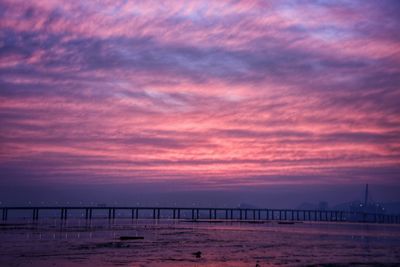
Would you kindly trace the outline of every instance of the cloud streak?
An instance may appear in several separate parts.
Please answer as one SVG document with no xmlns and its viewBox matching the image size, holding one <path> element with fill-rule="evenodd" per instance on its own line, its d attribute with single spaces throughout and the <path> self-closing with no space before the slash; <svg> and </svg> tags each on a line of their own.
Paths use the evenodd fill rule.
<svg viewBox="0 0 400 267">
<path fill-rule="evenodd" d="M 221 1 L 215 2 L 193 1 L 169 1 L 163 4 L 150 1 L 106 1 L 77 3 L 68 1 L 5 1 L 0 2 L 0 146 L 0 168 L 4 176 L 0 183 L 8 184 L 37 182 L 78 183 L 152 183 L 173 181 L 184 186 L 214 188 L 284 184 L 345 184 L 371 182 L 387 184 L 398 184 L 400 156 L 400 38 L 398 31 L 400 20 L 395 11 L 400 11 L 397 1 L 338 1 L 334 3 L 322 1 L 283 1 L 272 3 L 261 1 Z"/>
</svg>

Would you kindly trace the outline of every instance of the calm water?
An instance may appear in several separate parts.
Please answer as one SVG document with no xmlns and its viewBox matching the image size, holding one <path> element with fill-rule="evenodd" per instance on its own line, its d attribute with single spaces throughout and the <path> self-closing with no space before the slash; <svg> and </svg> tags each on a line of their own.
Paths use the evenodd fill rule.
<svg viewBox="0 0 400 267">
<path fill-rule="evenodd" d="M 82 220 L 68 220 L 67 224 L 63 224 L 56 220 L 43 220 L 35 224 L 27 222 L 9 222 L 0 226 L 0 266 L 155 266 L 257 266 L 300 266 L 332 264 L 342 266 L 400 266 L 400 226 L 391 225 L 314 223 L 279 224 L 275 221 L 261 224 L 240 223 L 199 223 L 162 221 L 157 223 L 152 221 L 135 221 L 120 219 L 110 224 L 107 220 L 95 219 L 89 224 Z M 120 240 L 120 236 L 143 237 L 137 240 Z M 195 255 L 196 252 L 201 252 L 201 255 Z"/>
</svg>

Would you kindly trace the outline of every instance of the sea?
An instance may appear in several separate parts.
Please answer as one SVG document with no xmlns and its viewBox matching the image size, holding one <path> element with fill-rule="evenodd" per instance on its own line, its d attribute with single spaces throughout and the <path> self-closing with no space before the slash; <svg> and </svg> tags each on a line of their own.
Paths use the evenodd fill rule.
<svg viewBox="0 0 400 267">
<path fill-rule="evenodd" d="M 220 220 L 211 221 L 171 220 L 140 220 L 123 218 L 114 220 L 100 219 L 85 220 L 80 218 L 63 221 L 56 218 L 44 218 L 34 222 L 27 220 L 9 220 L 0 224 L 0 266 L 19 266 L 40 267 L 57 266 L 65 267 L 86 266 L 250 266 L 256 267 L 273 266 L 400 266 L 400 225 L 351 223 L 315 222 L 292 222 L 266 221 L 231 222 Z"/>
</svg>

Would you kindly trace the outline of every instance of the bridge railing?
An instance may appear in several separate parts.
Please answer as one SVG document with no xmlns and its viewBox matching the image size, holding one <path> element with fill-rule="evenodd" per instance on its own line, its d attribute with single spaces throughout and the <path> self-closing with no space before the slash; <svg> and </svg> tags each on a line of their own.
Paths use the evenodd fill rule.
<svg viewBox="0 0 400 267">
<path fill-rule="evenodd" d="M 41 215 L 43 218 L 51 210 L 53 217 L 57 215 L 62 220 L 67 220 L 69 216 L 76 215 L 77 211 L 81 218 L 88 220 L 95 218 L 99 218 L 101 212 L 102 218 L 107 218 L 111 220 L 124 215 L 124 218 L 129 217 L 133 219 L 156 219 L 193 220 L 197 221 L 202 220 L 218 220 L 241 221 L 269 221 L 273 220 L 284 221 L 315 221 L 338 222 L 354 222 L 379 223 L 400 224 L 400 214 L 387 214 L 332 210 L 313 210 L 291 209 L 227 208 L 197 207 L 125 207 L 119 206 L 109 207 L 87 206 L 27 206 L 21 206 L 17 207 L 0 207 L 3 221 L 7 221 L 12 213 L 19 213 L 30 214 L 33 221 L 37 221 Z"/>
</svg>

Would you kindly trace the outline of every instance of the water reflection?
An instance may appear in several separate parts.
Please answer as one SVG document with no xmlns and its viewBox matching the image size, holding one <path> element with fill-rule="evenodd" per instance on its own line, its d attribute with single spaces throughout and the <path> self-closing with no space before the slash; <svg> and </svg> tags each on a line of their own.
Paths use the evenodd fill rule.
<svg viewBox="0 0 400 267">
<path fill-rule="evenodd" d="M 1 262 L 17 264 L 21 266 L 50 266 L 55 263 L 59 266 L 93 266 L 129 265 L 174 266 L 200 264 L 198 265 L 234 266 L 299 265 L 332 263 L 337 264 L 362 263 L 369 264 L 373 263 L 396 264 L 400 262 L 400 227 L 395 225 L 342 224 L 328 223 L 309 223 L 281 224 L 269 222 L 255 224 L 227 222 L 214 223 L 167 220 L 154 221 L 146 220 L 116 219 L 117 220 L 97 219 L 89 221 L 82 219 L 70 219 L 63 221 L 56 219 L 41 219 L 36 224 L 25 220 L 3 224 L 0 228 L 0 256 Z"/>
</svg>

